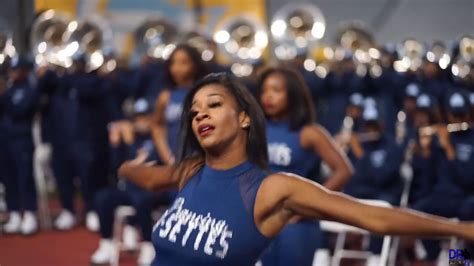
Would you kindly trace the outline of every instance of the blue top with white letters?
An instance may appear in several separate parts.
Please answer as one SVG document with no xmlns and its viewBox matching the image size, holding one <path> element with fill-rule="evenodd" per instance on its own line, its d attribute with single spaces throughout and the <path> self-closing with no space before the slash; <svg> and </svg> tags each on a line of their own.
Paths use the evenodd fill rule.
<svg viewBox="0 0 474 266">
<path fill-rule="evenodd" d="M 275 122 L 267 120 L 267 138 L 269 158 L 269 167 L 274 172 L 288 172 L 312 179 L 318 182 L 317 177 L 319 174 L 319 168 L 321 161 L 320 157 L 312 151 L 303 149 L 300 143 L 300 138 L 301 130 L 289 131 L 289 122 Z"/>
<path fill-rule="evenodd" d="M 170 96 L 169 101 L 165 109 L 165 120 L 167 129 L 167 133 L 168 137 L 167 138 L 168 144 L 171 150 L 175 156 L 177 155 L 178 143 L 180 127 L 182 110 L 183 110 L 183 106 L 184 100 L 188 92 L 188 88 L 183 87 L 181 88 L 176 88 L 170 91 Z"/>
<path fill-rule="evenodd" d="M 213 169 L 206 165 L 193 176 L 178 194 L 173 204 L 163 215 L 154 227 L 152 237 L 156 252 L 154 266 L 188 266 L 211 266 L 215 265 L 238 266 L 253 266 L 260 254 L 269 243 L 269 239 L 260 233 L 255 224 L 253 215 L 256 195 L 262 181 L 267 174 L 259 168 L 248 162 L 245 162 L 235 167 L 227 170 L 219 170 Z"/>
</svg>

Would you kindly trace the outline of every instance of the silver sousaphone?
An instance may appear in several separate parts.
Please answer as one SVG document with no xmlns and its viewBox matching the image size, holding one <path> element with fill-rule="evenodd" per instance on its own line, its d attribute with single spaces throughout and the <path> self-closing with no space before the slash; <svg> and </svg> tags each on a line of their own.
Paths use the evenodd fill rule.
<svg viewBox="0 0 474 266">
<path fill-rule="evenodd" d="M 282 60 L 289 60 L 293 59 L 298 55 L 306 55 L 313 46 L 318 43 L 319 40 L 323 38 L 326 28 L 326 23 L 323 15 L 321 11 L 317 6 L 307 3 L 289 3 L 278 9 L 271 22 L 271 31 L 274 47 L 273 51 L 277 59 Z"/>
<path fill-rule="evenodd" d="M 178 34 L 179 32 L 176 26 L 164 18 L 162 17 L 152 17 L 144 20 L 136 29 L 134 33 L 135 37 L 135 50 L 138 55 L 142 55 L 146 54 L 153 58 L 166 60 L 174 49 L 178 40 Z"/>
<path fill-rule="evenodd" d="M 471 75 L 471 82 L 474 82 L 474 75 L 473 71 L 474 61 L 474 38 L 470 36 L 465 36 L 460 39 L 458 47 L 459 53 L 451 67 L 451 71 L 454 76 L 461 79 L 468 79 Z"/>
<path fill-rule="evenodd" d="M 16 50 L 13 44 L 13 34 L 4 21 L 0 20 L 0 67 L 1 67 L 16 55 Z"/>
<path fill-rule="evenodd" d="M 67 68 L 71 66 L 71 63 L 64 51 L 64 35 L 71 21 L 70 16 L 65 13 L 50 9 L 43 12 L 35 19 L 30 34 L 30 44 L 36 65 L 46 65 L 50 64 Z"/>
<path fill-rule="evenodd" d="M 231 70 L 236 76 L 241 77 L 249 76 L 253 71 L 253 64 L 261 59 L 265 50 L 268 45 L 268 37 L 266 27 L 256 19 L 252 17 L 244 16 L 236 16 L 224 22 L 221 27 L 217 28 L 213 36 L 214 41 L 217 43 L 219 48 L 232 62 Z"/>
<path fill-rule="evenodd" d="M 94 15 L 79 21 L 73 21 L 69 23 L 63 37 L 64 43 L 63 55 L 67 57 L 68 63 L 71 63 L 72 58 L 79 54 L 85 57 L 86 67 L 86 71 L 90 72 L 98 69 L 106 63 L 111 72 L 115 66 L 114 61 L 106 61 L 106 54 L 113 50 L 113 40 L 112 31 L 106 20 L 99 16 Z"/>
</svg>

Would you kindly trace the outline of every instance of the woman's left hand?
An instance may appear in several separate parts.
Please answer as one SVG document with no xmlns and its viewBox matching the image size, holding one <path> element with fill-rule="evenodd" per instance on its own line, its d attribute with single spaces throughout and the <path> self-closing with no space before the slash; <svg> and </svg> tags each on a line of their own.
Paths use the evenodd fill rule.
<svg viewBox="0 0 474 266">
<path fill-rule="evenodd" d="M 464 228 L 462 229 L 460 237 L 470 242 L 474 243 L 474 222 L 468 222 L 464 223 Z"/>
</svg>

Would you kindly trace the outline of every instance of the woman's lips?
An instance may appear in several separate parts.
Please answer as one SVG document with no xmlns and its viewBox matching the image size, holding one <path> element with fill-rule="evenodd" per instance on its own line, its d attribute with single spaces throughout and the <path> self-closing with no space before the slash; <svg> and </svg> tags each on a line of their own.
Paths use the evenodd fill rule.
<svg viewBox="0 0 474 266">
<path fill-rule="evenodd" d="M 275 106 L 273 104 L 269 103 L 263 103 L 264 110 L 265 109 L 271 109 Z"/>
<path fill-rule="evenodd" d="M 207 136 L 213 132 L 215 128 L 214 126 L 207 124 L 203 124 L 198 127 L 198 135 L 202 137 Z"/>
</svg>

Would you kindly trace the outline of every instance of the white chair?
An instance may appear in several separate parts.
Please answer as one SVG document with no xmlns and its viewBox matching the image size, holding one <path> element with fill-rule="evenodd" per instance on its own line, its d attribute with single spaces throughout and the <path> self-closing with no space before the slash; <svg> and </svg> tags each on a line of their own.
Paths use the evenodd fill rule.
<svg viewBox="0 0 474 266">
<path fill-rule="evenodd" d="M 409 162 L 404 162 L 400 167 L 400 176 L 402 179 L 404 184 L 402 193 L 400 201 L 400 207 L 404 208 L 408 206 L 409 196 L 410 196 L 411 188 L 413 177 L 413 168 Z M 397 236 L 393 238 L 393 242 L 391 248 L 390 248 L 388 264 L 390 266 L 395 266 L 400 243 L 400 238 L 401 237 Z"/>
<path fill-rule="evenodd" d="M 5 198 L 5 188 L 3 184 L 4 183 L 0 183 L 0 212 L 5 212 L 7 210 Z"/>
<path fill-rule="evenodd" d="M 119 265 L 120 253 L 122 249 L 121 235 L 125 221 L 127 217 L 135 215 L 136 211 L 132 206 L 119 206 L 115 211 L 114 221 L 113 228 L 113 242 L 115 247 L 114 250 L 115 254 L 112 256 L 111 265 L 113 266 L 117 266 Z"/>
<path fill-rule="evenodd" d="M 365 259 L 366 260 L 373 254 L 368 251 L 354 250 L 350 250 L 344 249 L 344 246 L 347 233 L 356 233 L 364 235 L 370 235 L 370 232 L 366 230 L 352 226 L 337 222 L 329 221 L 321 221 L 320 223 L 321 229 L 328 232 L 337 233 L 336 245 L 334 250 L 334 254 L 331 261 L 331 266 L 338 266 L 343 258 Z M 390 248 L 391 236 L 387 235 L 383 237 L 383 244 L 382 248 L 380 265 L 387 265 L 388 257 Z M 359 200 L 363 203 L 376 206 L 391 208 L 392 206 L 391 204 L 385 201 L 377 200 Z"/>
<path fill-rule="evenodd" d="M 112 257 L 111 264 L 113 266 L 118 266 L 120 258 L 120 253 L 123 249 L 121 238 L 124 225 L 125 225 L 125 221 L 127 217 L 135 215 L 136 211 L 134 207 L 126 205 L 118 207 L 115 211 L 114 221 L 113 228 L 113 234 L 114 252 L 115 252 Z M 154 221 L 158 220 L 167 208 L 168 207 L 161 206 L 156 209 L 151 213 L 151 217 Z"/>
<path fill-rule="evenodd" d="M 33 170 L 37 193 L 39 212 L 39 217 L 42 227 L 47 230 L 52 227 L 52 220 L 49 207 L 49 200 L 48 195 L 49 189 L 47 177 L 52 177 L 51 163 L 52 153 L 52 149 L 50 145 L 42 142 L 41 129 L 41 117 L 38 113 L 34 119 L 32 126 L 33 142 L 35 147 L 33 157 Z"/>
</svg>

